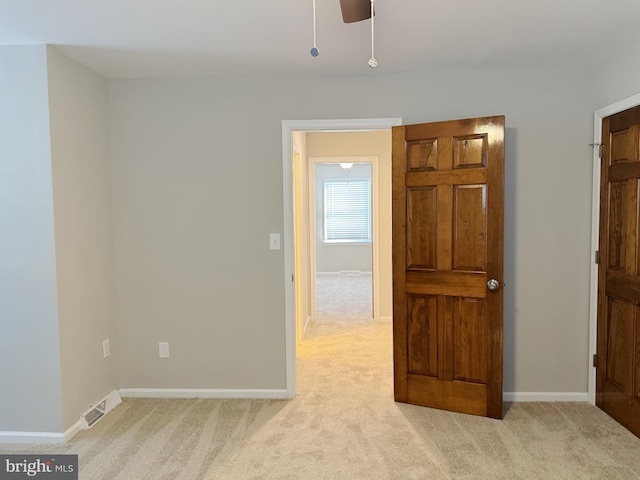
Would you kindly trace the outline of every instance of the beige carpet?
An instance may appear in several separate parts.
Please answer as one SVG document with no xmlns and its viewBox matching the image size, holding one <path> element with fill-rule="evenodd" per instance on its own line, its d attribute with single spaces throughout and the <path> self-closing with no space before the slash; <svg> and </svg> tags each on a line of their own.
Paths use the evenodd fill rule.
<svg viewBox="0 0 640 480">
<path fill-rule="evenodd" d="M 319 275 L 316 278 L 316 302 L 318 319 L 328 321 L 344 323 L 353 318 L 372 318 L 372 279 L 371 275 L 353 276 Z"/>
<path fill-rule="evenodd" d="M 640 479 L 640 441 L 594 406 L 577 403 L 519 403 L 510 406 L 503 421 L 475 417 L 394 403 L 392 393 L 390 324 L 357 320 L 345 323 L 329 322 L 318 327 L 317 335 L 299 345 L 299 396 L 291 401 L 264 400 L 144 399 L 127 400 L 91 429 L 78 434 L 69 444 L 60 446 L 0 445 L 1 453 L 79 453 L 81 480 L 176 479 L 180 480 L 219 479 L 529 479 Z"/>
</svg>

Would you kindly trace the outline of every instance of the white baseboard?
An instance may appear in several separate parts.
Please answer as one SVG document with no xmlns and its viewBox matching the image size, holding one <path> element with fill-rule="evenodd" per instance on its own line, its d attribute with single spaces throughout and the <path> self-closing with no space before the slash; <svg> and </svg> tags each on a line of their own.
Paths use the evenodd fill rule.
<svg viewBox="0 0 640 480">
<path fill-rule="evenodd" d="M 306 334 L 307 329 L 309 324 L 312 320 L 311 316 L 308 316 L 304 324 L 302 336 L 304 339 L 304 337 Z"/>
<path fill-rule="evenodd" d="M 120 396 L 130 398 L 207 398 L 230 399 L 286 399 L 286 389 L 171 389 L 149 388 L 125 388 L 119 390 Z"/>
<path fill-rule="evenodd" d="M 6 431 L 0 431 L 0 443 L 16 443 L 23 444 L 27 443 L 32 444 L 61 444 L 65 443 L 65 437 L 66 433 L 38 432 Z"/>
<path fill-rule="evenodd" d="M 131 398 L 207 398 L 230 399 L 286 399 L 286 389 L 170 389 L 148 388 L 126 388 L 114 391 L 107 396 L 107 412 L 111 410 L 121 402 L 120 397 Z M 41 432 L 0 431 L 0 443 L 59 444 L 65 443 L 75 436 L 84 427 L 80 420 L 63 433 Z M 588 392 L 503 392 L 503 401 L 509 402 L 588 402 Z"/>
<path fill-rule="evenodd" d="M 80 419 L 62 433 L 44 432 L 3 431 L 0 431 L 0 443 L 39 444 L 63 444 L 72 439 L 75 435 L 86 427 L 86 423 Z M 106 401 L 105 414 L 122 402 L 117 390 L 114 390 L 103 399 Z"/>
<path fill-rule="evenodd" d="M 77 422 L 64 432 L 64 440 L 63 438 L 64 443 L 68 442 L 70 440 L 85 427 L 83 427 L 83 423 L 80 419 Z"/>
<path fill-rule="evenodd" d="M 506 402 L 588 402 L 588 392 L 503 392 L 503 400 Z"/>
<path fill-rule="evenodd" d="M 368 276 L 372 276 L 372 272 L 370 271 L 347 270 L 346 270 L 341 273 L 340 271 L 330 272 L 316 272 L 316 276 Z M 353 274 L 344 274 L 347 272 L 353 272 Z"/>
<path fill-rule="evenodd" d="M 0 443 L 36 444 L 64 444 L 76 435 L 80 431 L 82 430 L 82 423 L 78 421 L 63 433 L 43 432 L 32 432 L 10 431 L 0 431 Z"/>
</svg>

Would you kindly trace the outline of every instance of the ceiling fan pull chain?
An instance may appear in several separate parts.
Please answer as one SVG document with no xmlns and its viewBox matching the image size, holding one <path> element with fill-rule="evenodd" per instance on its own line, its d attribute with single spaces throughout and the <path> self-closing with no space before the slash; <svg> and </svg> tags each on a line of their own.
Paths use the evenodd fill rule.
<svg viewBox="0 0 640 480">
<path fill-rule="evenodd" d="M 374 51 L 375 38 L 374 23 L 374 0 L 371 0 L 371 52 L 372 50 L 371 58 L 368 63 L 371 68 L 376 68 L 378 63 L 375 58 Z"/>
<path fill-rule="evenodd" d="M 312 57 L 316 57 L 319 55 L 319 51 L 317 47 L 316 30 L 316 0 L 313 0 L 313 46 L 311 50 L 310 49 L 310 53 Z"/>
</svg>

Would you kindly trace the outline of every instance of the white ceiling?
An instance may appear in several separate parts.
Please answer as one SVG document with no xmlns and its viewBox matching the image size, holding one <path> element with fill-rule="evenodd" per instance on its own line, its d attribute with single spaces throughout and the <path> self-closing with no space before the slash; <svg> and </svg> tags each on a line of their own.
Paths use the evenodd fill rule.
<svg viewBox="0 0 640 480">
<path fill-rule="evenodd" d="M 371 51 L 370 22 L 343 24 L 338 0 L 317 0 L 317 18 L 319 57 L 312 58 L 308 52 L 312 46 L 312 0 L 0 0 L 0 45 L 49 43 L 109 78 L 291 73 L 310 73 L 347 74 L 458 68 L 528 66 L 595 66 L 617 50 L 640 42 L 640 0 L 376 0 L 376 56 L 379 66 L 374 70 L 368 66 Z"/>
</svg>

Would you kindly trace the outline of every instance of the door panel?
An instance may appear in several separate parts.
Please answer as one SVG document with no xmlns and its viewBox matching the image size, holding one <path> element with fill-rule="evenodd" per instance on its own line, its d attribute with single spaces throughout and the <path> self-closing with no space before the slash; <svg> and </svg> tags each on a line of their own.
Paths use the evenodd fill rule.
<svg viewBox="0 0 640 480">
<path fill-rule="evenodd" d="M 421 171 L 436 170 L 437 144 L 437 139 L 426 139 L 428 140 L 423 140 L 408 142 L 406 146 L 409 154 L 407 155 L 408 165 L 407 164 L 408 171 Z"/>
<path fill-rule="evenodd" d="M 407 222 L 409 235 L 407 239 L 407 267 L 412 268 L 436 269 L 436 242 L 437 208 L 437 192 L 435 187 L 428 187 L 424 188 L 407 188 Z"/>
<path fill-rule="evenodd" d="M 597 345 L 598 362 L 596 380 L 596 404 L 606 412 L 640 437 L 640 322 L 639 318 L 640 300 L 640 240 L 638 232 L 640 165 L 640 106 L 603 119 L 600 207 L 600 250 L 602 261 L 599 271 Z"/>
<path fill-rule="evenodd" d="M 408 356 L 409 360 L 408 371 L 412 373 L 430 376 L 437 376 L 438 359 L 437 356 L 437 297 L 431 296 L 407 295 L 408 309 Z"/>
<path fill-rule="evenodd" d="M 486 271 L 486 256 L 487 246 L 486 242 L 487 230 L 486 201 L 486 184 L 484 185 L 458 185 L 454 187 L 453 193 L 454 197 L 453 218 L 453 270 L 468 271 Z"/>
<path fill-rule="evenodd" d="M 486 342 L 476 341 L 476 339 L 483 339 L 487 337 L 486 320 L 486 302 L 480 298 L 454 298 L 453 324 L 454 366 L 454 380 L 476 383 L 485 384 L 487 379 Z"/>
<path fill-rule="evenodd" d="M 474 135 L 463 137 L 455 137 L 453 140 L 453 169 L 473 167 L 486 167 L 486 156 L 487 148 L 486 141 L 487 139 L 485 135 Z"/>
<path fill-rule="evenodd" d="M 397 401 L 498 418 L 502 418 L 502 289 L 488 291 L 486 282 L 492 277 L 502 282 L 503 256 L 503 207 L 504 117 L 490 117 L 397 127 L 393 127 L 393 196 L 394 360 L 395 397 Z"/>
<path fill-rule="evenodd" d="M 610 183 L 609 211 L 608 240 L 608 266 L 610 270 L 625 271 L 625 257 L 624 228 L 626 197 L 626 189 L 627 183 L 619 181 Z"/>
<path fill-rule="evenodd" d="M 606 365 L 607 364 L 606 381 L 614 385 L 621 391 L 625 392 L 630 392 L 632 377 L 629 378 L 632 371 L 626 366 L 626 362 L 630 357 L 633 346 L 633 323 L 627 319 L 634 319 L 635 309 L 631 303 L 612 299 L 609 303 L 609 309 L 608 330 L 607 335 L 608 339 Z"/>
</svg>

